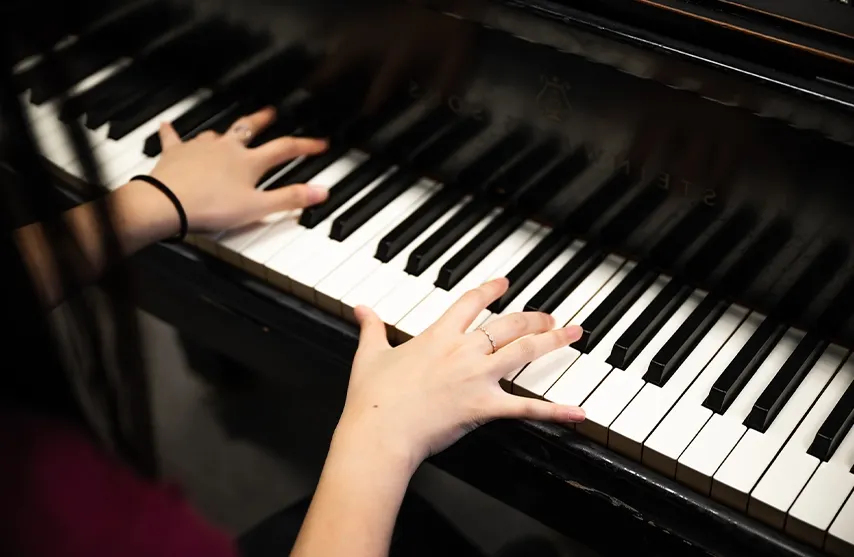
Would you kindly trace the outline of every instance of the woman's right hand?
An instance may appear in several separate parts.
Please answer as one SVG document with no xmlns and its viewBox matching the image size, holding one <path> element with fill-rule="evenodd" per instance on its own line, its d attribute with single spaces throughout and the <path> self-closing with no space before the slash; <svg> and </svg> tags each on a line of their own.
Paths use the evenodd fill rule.
<svg viewBox="0 0 854 557">
<path fill-rule="evenodd" d="M 479 313 L 506 292 L 509 283 L 504 278 L 491 281 L 463 295 L 439 320 L 420 335 L 397 347 L 391 347 L 387 341 L 385 325 L 375 313 L 366 307 L 358 307 L 355 312 L 361 327 L 360 344 L 353 364 L 346 403 L 337 432 L 363 446 L 376 448 L 406 462 L 412 472 L 426 458 L 445 449 L 473 429 L 491 420 L 502 418 L 516 418 L 569 423 L 582 421 L 585 413 L 580 408 L 561 406 L 546 401 L 510 395 L 499 386 L 499 380 L 510 372 L 554 350 L 571 344 L 581 337 L 581 329 L 576 326 L 554 328 L 554 320 L 549 314 L 529 312 L 507 315 L 490 323 L 486 328 L 495 343 L 495 353 L 488 336 L 481 329 L 465 333 Z"/>
</svg>

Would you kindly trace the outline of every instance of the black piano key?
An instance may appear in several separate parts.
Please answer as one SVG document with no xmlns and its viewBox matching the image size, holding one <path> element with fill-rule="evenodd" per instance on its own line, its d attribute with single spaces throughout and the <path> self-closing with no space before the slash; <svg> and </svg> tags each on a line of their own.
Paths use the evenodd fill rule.
<svg viewBox="0 0 854 557">
<path fill-rule="evenodd" d="M 239 103 L 222 99 L 207 99 L 179 117 L 171 123 L 177 134 L 185 141 L 194 137 L 212 125 L 218 118 L 227 117 L 234 121 L 239 115 Z M 158 156 L 163 151 L 158 132 L 153 132 L 146 140 L 144 144 L 143 153 L 149 157 Z"/>
<path fill-rule="evenodd" d="M 482 230 L 441 268 L 435 285 L 445 290 L 450 290 L 484 258 L 502 242 L 524 223 L 525 218 L 520 215 L 509 214 L 500 216 L 492 221 Z"/>
<path fill-rule="evenodd" d="M 293 91 L 300 79 L 306 75 L 312 65 L 304 49 L 290 48 L 268 58 L 258 65 L 225 84 L 207 99 L 198 104 L 172 122 L 173 126 L 182 139 L 187 140 L 207 129 L 219 118 L 227 118 L 233 121 L 239 117 L 256 111 L 266 105 L 275 104 L 275 99 L 284 97 Z M 158 155 L 161 151 L 159 136 L 155 132 L 146 140 L 144 153 L 151 157 Z"/>
<path fill-rule="evenodd" d="M 488 308 L 492 313 L 502 313 L 512 301 L 567 247 L 573 242 L 573 237 L 561 229 L 553 229 L 551 233 L 541 240 L 535 248 L 518 264 L 507 275 L 509 285 L 507 290 L 503 296 L 492 303 Z"/>
<path fill-rule="evenodd" d="M 550 313 L 555 310 L 566 297 L 604 260 L 607 254 L 596 243 L 588 243 L 572 257 L 570 261 L 525 305 L 524 311 L 530 311 Z"/>
<path fill-rule="evenodd" d="M 854 382 L 846 390 L 834 408 L 820 427 L 816 436 L 808 448 L 807 453 L 822 461 L 828 461 L 849 432 L 854 421 Z"/>
<path fill-rule="evenodd" d="M 108 138 L 114 140 L 121 139 L 162 112 L 193 93 L 196 88 L 188 84 L 184 84 L 165 88 L 151 96 L 141 105 L 132 106 L 116 115 L 111 121 L 108 133 Z"/>
<path fill-rule="evenodd" d="M 346 145 L 339 144 L 330 146 L 325 152 L 318 155 L 308 157 L 278 177 L 266 189 L 273 190 L 290 185 L 295 184 L 305 183 L 346 154 L 350 150 Z"/>
<path fill-rule="evenodd" d="M 216 64 L 195 64 L 192 74 L 178 78 L 152 94 L 141 98 L 136 102 L 125 105 L 122 109 L 115 111 L 109 118 L 110 124 L 109 137 L 113 139 L 121 138 L 188 96 L 201 87 L 209 87 L 243 61 L 258 53 L 263 43 L 248 37 L 241 40 L 230 40 L 225 53 L 216 57 Z"/>
<path fill-rule="evenodd" d="M 700 342 L 717 321 L 726 311 L 730 307 L 730 303 L 714 296 L 708 295 L 701 302 L 659 351 L 653 359 L 648 370 L 642 379 L 652 384 L 662 387 Z"/>
<path fill-rule="evenodd" d="M 538 176 L 543 170 L 548 165 L 559 155 L 561 146 L 559 140 L 551 138 L 528 150 L 516 163 L 507 167 L 505 171 L 497 175 L 494 180 L 489 186 L 491 198 L 497 201 L 506 198 L 513 204 L 517 204 L 522 195 L 527 193 L 529 187 L 536 185 Z"/>
<path fill-rule="evenodd" d="M 589 229 L 627 190 L 632 181 L 627 174 L 619 173 L 609 180 L 570 214 L 563 224 L 554 230 L 521 262 L 508 274 L 507 278 L 510 284 L 506 293 L 488 308 L 494 313 L 500 313 L 550 264 L 559 253 L 574 241 L 574 234 L 585 234 Z"/>
<path fill-rule="evenodd" d="M 784 364 L 758 398 L 744 422 L 745 426 L 761 432 L 765 432 L 794 392 L 821 356 L 830 343 L 811 332 L 804 337 Z"/>
<path fill-rule="evenodd" d="M 449 291 L 465 276 L 485 257 L 524 223 L 526 217 L 538 210 L 558 193 L 560 189 L 572 180 L 584 166 L 586 159 L 580 150 L 554 165 L 544 174 L 537 178 L 536 182 L 524 191 L 515 205 L 505 209 L 502 213 L 456 253 L 440 270 L 436 286 Z"/>
<path fill-rule="evenodd" d="M 617 286 L 612 292 L 582 323 L 582 337 L 574 343 L 573 347 L 581 352 L 588 353 L 594 349 L 598 343 L 623 314 L 643 293 L 655 280 L 658 275 L 650 266 L 642 263 L 636 266 Z"/>
<path fill-rule="evenodd" d="M 460 210 L 411 253 L 405 269 L 407 273 L 417 276 L 421 274 L 454 244 L 460 240 L 470 229 L 487 216 L 492 208 L 502 200 L 513 199 L 521 193 L 520 188 L 542 169 L 542 165 L 552 159 L 559 151 L 560 143 L 552 139 L 534 147 L 522 155 L 495 169 L 491 174 L 484 172 L 485 179 L 475 187 L 477 193 L 472 201 Z"/>
<path fill-rule="evenodd" d="M 642 350 L 679 307 L 690 295 L 691 289 L 678 280 L 673 280 L 664 287 L 650 304 L 627 329 L 615 344 L 607 361 L 612 365 L 624 370 Z M 726 221 L 686 264 L 685 274 L 696 280 L 703 280 L 724 263 L 727 257 L 754 225 L 756 220 L 755 213 L 749 208 L 738 212 L 734 217 Z"/>
<path fill-rule="evenodd" d="M 728 408 L 785 333 L 787 326 L 771 318 L 766 318 L 716 381 L 704 402 L 703 406 L 722 415 Z"/>
<path fill-rule="evenodd" d="M 200 24 L 175 37 L 143 55 L 128 67 L 93 87 L 92 95 L 98 99 L 96 104 L 91 103 L 85 110 L 87 127 L 94 129 L 108 122 L 113 115 L 139 102 L 144 103 L 145 99 L 168 84 L 195 82 L 201 77 L 215 70 L 220 71 L 232 64 L 240 52 L 244 52 L 247 43 L 252 43 L 247 35 L 236 33 L 234 28 L 223 20 L 215 19 Z"/>
<path fill-rule="evenodd" d="M 667 321 L 688 298 L 693 289 L 676 280 L 671 280 L 626 330 L 616 342 L 607 360 L 610 365 L 623 369 L 627 368 L 648 343 Z"/>
<path fill-rule="evenodd" d="M 308 228 L 313 228 L 323 221 L 368 185 L 381 176 L 389 168 L 390 163 L 381 157 L 373 157 L 364 162 L 333 186 L 329 191 L 329 195 L 326 201 L 320 205 L 304 209 L 301 215 L 299 223 Z"/>
<path fill-rule="evenodd" d="M 818 319 L 816 329 L 806 335 L 759 397 L 743 425 L 759 431 L 765 432 L 819 358 L 830 343 L 825 338 L 834 335 L 851 314 L 854 303 L 854 280 L 851 280 Z"/>
<path fill-rule="evenodd" d="M 421 234 L 426 230 L 444 214 L 451 209 L 465 197 L 466 191 L 461 188 L 453 188 L 445 187 L 440 192 L 429 199 L 390 232 L 380 240 L 375 257 L 382 262 L 388 262 L 402 251 Z"/>
<path fill-rule="evenodd" d="M 452 182 L 448 184 L 436 195 L 432 197 L 380 240 L 375 257 L 383 262 L 388 262 L 403 250 L 438 219 L 460 201 L 466 194 L 486 180 L 490 174 L 503 165 L 505 161 L 519 152 L 529 137 L 528 130 L 518 130 L 497 143 L 464 168 Z"/>
<path fill-rule="evenodd" d="M 837 273 L 847 258 L 847 250 L 842 243 L 831 243 L 788 290 L 772 315 L 768 316 L 715 382 L 703 405 L 713 411 L 721 414 L 726 411 L 786 331 L 787 327 L 775 317 L 778 312 L 797 315 L 803 311 L 810 302 Z"/>
<path fill-rule="evenodd" d="M 620 283 L 615 289 L 584 321 L 581 325 L 583 331 L 582 336 L 573 346 L 581 352 L 590 352 L 621 317 L 628 308 L 650 287 L 659 274 L 652 268 L 652 264 L 669 267 L 712 222 L 717 212 L 707 205 L 699 204 L 681 219 L 679 223 L 671 228 L 664 237 L 653 246 L 648 261 L 637 265 Z"/>
<path fill-rule="evenodd" d="M 750 207 L 740 211 L 730 219 L 724 222 L 719 229 L 712 237 L 685 266 L 685 274 L 690 280 L 702 281 L 709 277 L 715 270 L 722 265 L 733 250 L 750 232 L 756 225 L 758 218 L 755 212 Z"/>
<path fill-rule="evenodd" d="M 76 42 L 56 53 L 53 63 L 62 70 L 63 77 L 66 83 L 73 84 L 81 81 L 122 57 L 133 55 L 160 37 L 189 21 L 191 11 L 159 1 L 144 4 L 97 28 L 80 36 Z M 30 101 L 35 104 L 40 104 L 64 92 L 57 88 L 63 86 L 57 79 L 51 79 L 51 73 L 47 64 L 37 64 L 28 71 L 18 76 L 24 86 L 30 88 Z"/>
<path fill-rule="evenodd" d="M 549 167 L 543 174 L 536 178 L 533 184 L 524 190 L 514 204 L 519 211 L 526 216 L 530 216 L 542 209 L 568 186 L 572 184 L 574 179 L 580 174 L 588 162 L 584 149 L 578 149 Z"/>
<path fill-rule="evenodd" d="M 644 380 L 660 387 L 664 385 L 728 308 L 731 303 L 721 298 L 710 294 L 702 301 L 653 358 Z M 753 243 L 726 274 L 721 281 L 727 291 L 737 293 L 754 281 L 759 274 L 786 244 L 791 234 L 791 225 L 779 219 L 765 230 L 757 241 Z"/>
<path fill-rule="evenodd" d="M 331 227 L 330 238 L 341 242 L 416 182 L 423 177 L 421 169 L 434 167 L 461 148 L 481 127 L 480 123 L 474 120 L 463 120 L 457 122 L 438 135 L 438 139 L 422 150 L 421 145 L 408 155 L 413 166 L 399 169 L 391 176 L 337 218 Z M 401 149 L 396 144 L 395 149 Z"/>
<path fill-rule="evenodd" d="M 343 241 L 407 189 L 417 182 L 422 177 L 420 173 L 411 169 L 400 169 L 395 172 L 369 193 L 363 197 L 335 220 L 332 225 L 329 237 L 334 240 Z"/>
<path fill-rule="evenodd" d="M 635 182 L 631 176 L 623 172 L 618 172 L 608 180 L 589 197 L 584 200 L 577 208 L 572 211 L 562 223 L 561 228 L 568 233 L 579 235 L 587 234 L 595 224 L 599 222 L 608 211 L 628 192 L 630 187 Z"/>
<path fill-rule="evenodd" d="M 410 253 L 405 270 L 409 274 L 418 276 L 428 268 L 454 244 L 462 238 L 468 231 L 489 214 L 492 208 L 491 204 L 482 199 L 475 198 L 465 206 L 446 222 L 435 232 Z"/>
<path fill-rule="evenodd" d="M 597 241 L 586 244 L 525 306 L 525 311 L 536 311 L 550 313 L 556 309 L 560 304 L 608 255 Z M 620 243 L 654 212 L 667 196 L 665 190 L 654 185 L 647 187 L 625 207 L 602 229 L 601 238 L 608 243 Z"/>
<path fill-rule="evenodd" d="M 350 149 L 352 144 L 367 141 L 386 125 L 395 119 L 411 104 L 409 98 L 399 97 L 376 113 L 364 116 L 346 117 L 333 113 L 331 117 L 311 125 L 301 131 L 299 135 L 316 137 L 325 135 L 324 129 L 337 120 L 345 120 L 331 134 L 333 138 L 331 145 L 325 152 L 306 158 L 298 164 L 277 178 L 267 189 L 273 190 L 287 185 L 306 182 L 347 153 Z"/>
<path fill-rule="evenodd" d="M 435 138 L 453 124 L 459 122 L 456 116 L 443 105 L 432 109 L 422 116 L 412 125 L 407 128 L 392 144 L 387 147 L 387 155 L 397 161 L 410 162 L 413 157 L 422 152 L 423 149 L 431 147 Z"/>
</svg>

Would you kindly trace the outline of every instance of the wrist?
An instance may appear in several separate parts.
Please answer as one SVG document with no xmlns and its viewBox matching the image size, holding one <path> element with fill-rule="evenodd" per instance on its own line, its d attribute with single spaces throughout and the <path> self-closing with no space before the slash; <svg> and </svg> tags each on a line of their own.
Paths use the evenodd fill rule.
<svg viewBox="0 0 854 557">
<path fill-rule="evenodd" d="M 130 244 L 131 250 L 176 236 L 180 230 L 180 219 L 175 207 L 166 195 L 148 183 L 140 181 L 132 181 L 116 190 L 113 194 L 113 200 L 118 230 L 129 233 L 132 237 L 126 239 Z"/>
<path fill-rule="evenodd" d="M 424 459 L 404 443 L 397 442 L 395 436 L 384 434 L 387 429 L 377 427 L 362 420 L 355 419 L 344 415 L 335 430 L 330 448 L 330 457 L 341 457 L 345 460 L 358 462 L 367 467 L 395 477 L 405 477 L 407 483 Z"/>
</svg>

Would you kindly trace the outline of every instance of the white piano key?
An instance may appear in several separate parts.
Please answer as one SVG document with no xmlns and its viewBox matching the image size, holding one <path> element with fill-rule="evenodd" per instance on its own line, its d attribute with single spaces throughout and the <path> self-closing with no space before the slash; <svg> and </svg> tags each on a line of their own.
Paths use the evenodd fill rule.
<svg viewBox="0 0 854 557">
<path fill-rule="evenodd" d="M 612 366 L 606 362 L 616 341 L 652 301 L 667 281 L 663 280 L 652 284 L 631 306 L 590 352 L 582 355 L 557 381 L 546 395 L 547 400 L 562 404 L 581 406 L 612 370 Z M 613 278 L 614 288 L 636 266 L 635 262 L 627 262 Z M 601 291 L 590 303 L 598 306 L 610 293 Z"/>
<path fill-rule="evenodd" d="M 557 351 L 564 355 L 563 359 L 555 360 L 560 363 L 539 364 L 535 361 L 520 370 L 513 378 L 512 393 L 521 395 L 552 400 L 551 390 L 568 368 L 569 370 L 582 356 L 575 348 L 567 347 L 572 351 L 562 348 Z M 575 290 L 583 290 L 585 296 L 590 295 L 582 305 L 581 311 L 597 306 L 609 295 L 636 263 L 626 262 L 625 258 L 615 255 L 609 255 L 599 265 Z M 560 387 L 555 395 L 559 400 L 562 396 Z M 561 327 L 576 319 L 572 316 Z M 576 304 L 580 297 L 569 303 Z M 572 298 L 573 291 L 564 302 Z"/>
<path fill-rule="evenodd" d="M 850 471 L 854 464 L 854 435 L 850 431 L 828 461 L 820 463 L 815 472 L 799 495 L 789 511 L 784 530 L 793 537 L 816 547 L 822 548 L 828 530 L 837 514 L 854 488 L 854 475 Z"/>
<path fill-rule="evenodd" d="M 544 226 L 539 228 L 526 245 L 524 249 L 517 252 L 514 257 L 508 260 L 492 273 L 487 280 L 493 280 L 499 278 L 505 277 L 535 248 L 552 230 L 550 227 Z M 468 328 L 466 332 L 470 332 L 489 321 L 494 315 L 490 310 L 484 309 L 473 321 Z"/>
<path fill-rule="evenodd" d="M 713 477 L 711 494 L 713 498 L 741 511 L 746 511 L 750 492 L 786 442 L 804 416 L 842 364 L 846 356 L 846 351 L 838 346 L 831 346 L 818 360 L 769 427 L 764 433 L 748 428 L 744 435 Z"/>
<path fill-rule="evenodd" d="M 59 108 L 58 101 L 49 101 L 39 105 L 35 105 L 29 102 L 25 104 L 33 130 L 34 135 L 39 145 L 41 152 L 51 161 L 76 177 L 82 177 L 82 169 L 77 159 L 77 154 L 65 130 L 65 125 L 59 118 Z M 130 60 L 123 60 L 99 71 L 83 80 L 70 89 L 70 94 L 82 93 L 101 82 L 128 64 Z M 84 129 L 90 148 L 95 148 L 107 139 L 107 130 L 104 126 L 95 131 Z M 100 157 L 95 153 L 96 160 L 100 163 Z"/>
<path fill-rule="evenodd" d="M 614 368 L 584 403 L 582 407 L 586 413 L 586 420 L 576 428 L 581 433 L 603 444 L 608 444 L 610 426 L 646 384 L 643 378 L 654 356 L 689 316 L 698 303 L 696 297 L 689 297 L 666 322 L 635 359 L 625 370 Z M 657 279 L 659 289 L 664 287 L 671 278 L 662 276 Z"/>
<path fill-rule="evenodd" d="M 282 220 L 298 221 L 302 213 L 302 209 L 296 210 L 281 211 L 267 215 L 257 221 L 241 227 L 231 229 L 208 235 L 214 248 L 214 253 L 221 259 L 237 267 L 243 267 L 243 258 L 239 251 L 247 242 L 247 237 L 254 239 L 263 230 Z M 287 163 L 279 170 L 258 186 L 257 190 L 265 190 L 275 182 L 278 177 L 300 163 L 305 157 L 299 157 Z"/>
<path fill-rule="evenodd" d="M 555 259 L 522 290 L 505 308 L 500 314 L 491 314 L 482 322 L 477 325 L 489 326 L 488 324 L 501 316 L 524 311 L 525 304 L 545 286 L 571 259 L 584 245 L 584 241 L 576 240 L 559 253 Z M 512 392 L 512 382 L 523 368 L 520 368 L 511 372 L 500 381 L 501 386 L 508 392 Z"/>
<path fill-rule="evenodd" d="M 654 470 L 671 477 L 675 476 L 679 457 L 707 422 L 713 412 L 702 405 L 712 386 L 730 362 L 749 339 L 764 318 L 761 314 L 751 313 L 741 323 L 737 329 L 679 401 L 675 404 L 645 442 L 641 461 Z M 741 311 L 737 306 L 731 306 L 727 311 Z"/>
<path fill-rule="evenodd" d="M 836 517 L 833 522 L 827 533 L 824 549 L 828 554 L 840 557 L 851 557 L 854 553 L 854 496 L 849 495 L 849 497 Z"/>
<path fill-rule="evenodd" d="M 162 122 L 170 122 L 183 114 L 210 96 L 211 92 L 207 90 L 200 90 L 176 103 L 143 124 L 122 138 L 115 140 L 107 138 L 95 148 L 97 155 L 104 163 L 102 170 L 103 175 L 108 181 L 118 176 L 127 169 L 134 166 L 147 157 L 143 152 L 145 140 L 153 133 L 157 132 Z M 107 124 L 99 128 L 98 134 L 103 129 L 106 135 L 109 124 Z"/>
<path fill-rule="evenodd" d="M 467 196 L 441 216 L 387 263 L 381 263 L 372 270 L 365 278 L 349 289 L 341 299 L 341 309 L 343 317 L 354 321 L 353 309 L 361 304 L 373 309 L 385 295 L 396 287 L 406 275 L 405 268 L 412 252 L 422 243 L 430 237 L 471 200 L 471 196 Z"/>
<path fill-rule="evenodd" d="M 746 309 L 733 305 L 713 326 L 668 380 L 663 387 L 647 383 L 637 396 L 612 424 L 608 442 L 609 447 L 622 454 L 638 461 L 642 460 L 644 443 L 655 428 L 704 369 L 739 326 L 747 314 Z M 707 294 L 702 291 L 695 291 L 690 298 L 698 305 Z"/>
<path fill-rule="evenodd" d="M 474 288 L 487 281 L 499 267 L 521 250 L 530 250 L 533 246 L 532 238 L 541 226 L 533 221 L 526 221 L 486 256 L 449 291 L 438 288 L 434 289 L 419 305 L 414 308 L 399 322 L 395 326 L 403 338 L 416 336 L 420 334 L 444 314 L 465 292 Z"/>
<path fill-rule="evenodd" d="M 234 233 L 241 238 L 233 238 L 229 235 L 228 240 L 240 257 L 242 264 L 247 271 L 261 278 L 268 278 L 266 263 L 281 251 L 290 248 L 295 241 L 309 230 L 316 230 L 328 234 L 335 219 L 375 188 L 379 182 L 375 181 L 364 188 L 312 229 L 308 229 L 299 224 L 297 216 L 293 215 L 276 220 L 272 223 Z M 368 157 L 363 152 L 351 151 L 310 180 L 313 185 L 331 187 L 360 165 Z M 226 241 L 224 236 L 220 241 Z M 242 244 L 238 249 L 237 244 Z"/>
<path fill-rule="evenodd" d="M 784 528 L 787 513 L 821 462 L 815 457 L 807 453 L 808 448 L 825 420 L 854 379 L 854 362 L 849 358 L 842 366 L 814 405 L 751 493 L 748 508 L 748 514 L 778 529 Z"/>
<path fill-rule="evenodd" d="M 365 245 L 390 230 L 411 211 L 433 195 L 439 188 L 433 180 L 423 179 L 402 193 L 344 240 L 340 241 L 333 240 L 327 236 L 323 237 L 313 256 L 295 268 L 289 276 L 294 293 L 308 301 L 315 301 L 314 290 L 316 285 Z"/>
<path fill-rule="evenodd" d="M 334 219 L 330 219 L 322 226 L 317 226 L 300 235 L 282 250 L 278 252 L 265 263 L 266 272 L 268 279 L 287 291 L 291 291 L 292 284 L 290 277 L 293 272 L 308 261 L 320 254 L 322 249 L 329 240 L 329 236 Z M 366 187 L 371 190 L 380 186 L 395 170 L 393 166 L 384 174 L 376 179 Z"/>
<path fill-rule="evenodd" d="M 394 219 L 392 223 L 368 242 L 353 255 L 317 284 L 315 288 L 315 296 L 317 305 L 332 313 L 342 315 L 342 308 L 341 299 L 351 290 L 364 281 L 381 266 L 391 264 L 394 259 L 388 263 L 384 263 L 375 257 L 379 242 L 390 232 L 397 227 L 414 212 L 421 208 L 431 195 L 414 205 Z M 438 222 L 445 222 L 451 213 L 446 214 L 419 236 L 426 239 L 428 231 L 434 230 Z M 436 194 L 441 186 L 435 185 L 434 189 Z M 404 266 L 406 262 L 400 262 L 396 264 Z M 412 250 L 402 250 L 405 254 Z"/>
<path fill-rule="evenodd" d="M 743 424 L 757 398 L 797 346 L 805 333 L 794 329 L 789 329 L 775 346 L 726 411 L 722 414 L 713 413 L 708 421 L 678 460 L 676 478 L 704 494 L 710 494 L 712 479 L 717 470 L 745 433 L 747 429 Z"/>
<path fill-rule="evenodd" d="M 448 250 L 429 267 L 417 276 L 404 273 L 402 278 L 395 288 L 389 291 L 385 295 L 373 309 L 388 327 L 392 328 L 431 293 L 435 288 L 434 284 L 442 267 L 454 254 L 471 240 L 499 214 L 501 210 L 495 209 L 469 230 Z M 394 336 L 398 340 L 402 337 Z"/>
</svg>

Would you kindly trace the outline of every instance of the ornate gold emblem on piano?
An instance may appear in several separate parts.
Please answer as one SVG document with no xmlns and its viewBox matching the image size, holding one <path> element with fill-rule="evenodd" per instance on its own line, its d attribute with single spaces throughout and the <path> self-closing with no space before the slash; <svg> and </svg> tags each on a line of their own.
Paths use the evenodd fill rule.
<svg viewBox="0 0 854 557">
<path fill-rule="evenodd" d="M 329 1 L 275 8 L 245 1 L 228 10 L 170 2 L 145 2 L 56 52 L 70 70 L 64 86 L 45 81 L 36 58 L 19 66 L 20 90 L 45 153 L 70 191 L 83 175 L 62 139 L 60 119 L 81 119 L 96 146 L 108 186 L 116 187 L 158 156 L 157 122 L 170 119 L 185 137 L 227 125 L 239 114 L 272 101 L 283 116 L 270 133 L 323 134 L 333 138 L 331 152 L 276 169 L 258 187 L 272 188 L 307 179 L 332 188 L 327 204 L 228 233 L 197 237 L 185 246 L 158 246 L 139 257 L 146 308 L 246 361 L 275 358 L 284 345 L 310 346 L 334 359 L 342 382 L 357 338 L 350 317 L 355 304 L 372 304 L 399 342 L 421 332 L 460 292 L 495 275 L 511 277 L 511 291 L 477 321 L 520 309 L 538 309 L 584 326 L 584 339 L 505 378 L 504 387 L 521 395 L 584 405 L 590 419 L 574 431 L 528 423 L 491 423 L 434 462 L 546 523 L 607 552 L 652 554 L 851 555 L 854 550 L 854 370 L 852 212 L 854 208 L 854 8 L 840 3 L 649 0 L 363 3 Z M 50 100 L 67 88 L 72 96 L 61 112 Z"/>
</svg>

